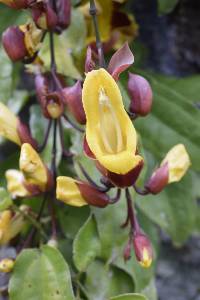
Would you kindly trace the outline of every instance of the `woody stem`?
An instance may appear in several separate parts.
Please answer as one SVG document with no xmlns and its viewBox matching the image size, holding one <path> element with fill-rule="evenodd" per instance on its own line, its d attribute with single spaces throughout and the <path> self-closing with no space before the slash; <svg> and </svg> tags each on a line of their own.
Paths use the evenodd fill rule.
<svg viewBox="0 0 200 300">
<path fill-rule="evenodd" d="M 96 7 L 95 2 L 94 0 L 90 0 L 90 15 L 92 16 L 95 33 L 96 39 L 96 45 L 98 53 L 99 61 L 99 65 L 104 68 L 106 67 L 104 55 L 103 48 L 100 36 L 98 24 L 97 17 L 97 11 Z"/>
</svg>

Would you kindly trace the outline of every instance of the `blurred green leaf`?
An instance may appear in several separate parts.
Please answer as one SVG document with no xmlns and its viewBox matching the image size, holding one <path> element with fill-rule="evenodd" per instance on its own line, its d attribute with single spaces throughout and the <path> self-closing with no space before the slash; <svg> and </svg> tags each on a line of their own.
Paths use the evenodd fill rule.
<svg viewBox="0 0 200 300">
<path fill-rule="evenodd" d="M 74 240 L 73 247 L 73 258 L 75 265 L 76 266 L 78 270 L 82 272 L 86 270 L 88 266 L 94 259 L 96 257 L 100 254 L 100 250 L 101 246 L 97 230 L 96 222 L 93 216 L 90 216 L 86 223 L 81 227 Z"/>
<path fill-rule="evenodd" d="M 6 210 L 8 207 L 12 205 L 12 200 L 10 196 L 10 195 L 7 190 L 1 187 L 0 188 L 0 211 Z"/>
<path fill-rule="evenodd" d="M 160 14 L 164 14 L 169 13 L 173 10 L 179 1 L 180 0 L 158 0 L 158 11 Z"/>
<path fill-rule="evenodd" d="M 88 300 L 92 300 L 97 299 L 102 300 L 106 300 L 110 297 L 118 295 L 127 292 L 133 292 L 134 288 L 134 284 L 130 276 L 123 271 L 115 267 L 108 267 L 102 262 L 97 260 L 90 264 L 87 270 L 86 276 L 85 289 L 87 293 Z"/>
<path fill-rule="evenodd" d="M 13 273 L 10 280 L 9 287 L 9 292 L 10 300 L 25 300 L 29 299 L 54 300 L 75 300 L 72 288 L 71 279 L 69 270 L 68 266 L 66 262 L 58 250 L 54 248 L 47 246 L 42 246 L 40 250 L 36 249 L 24 250 L 17 258 Z"/>
<path fill-rule="evenodd" d="M 22 23 L 26 21 L 27 16 L 26 12 L 21 10 L 19 11 L 14 10 L 2 4 L 0 4 L 1 17 L 0 28 L 0 36 L 4 30 L 9 26 L 13 25 L 14 24 L 24 24 Z"/>
</svg>

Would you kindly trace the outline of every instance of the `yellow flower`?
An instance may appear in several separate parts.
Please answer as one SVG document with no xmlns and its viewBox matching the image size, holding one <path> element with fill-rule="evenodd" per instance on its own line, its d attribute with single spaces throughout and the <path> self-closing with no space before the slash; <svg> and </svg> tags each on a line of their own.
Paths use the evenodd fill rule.
<svg viewBox="0 0 200 300">
<path fill-rule="evenodd" d="M 5 174 L 7 181 L 7 189 L 12 196 L 13 198 L 20 197 L 25 197 L 30 195 L 30 193 L 26 188 L 24 184 L 25 183 L 25 179 L 23 173 L 17 170 L 11 169 L 9 170 L 7 170 Z"/>
<path fill-rule="evenodd" d="M 29 56 L 33 56 L 40 48 L 41 44 L 41 40 L 43 33 L 43 31 L 37 28 L 34 22 L 28 22 L 27 24 L 19 26 L 19 28 L 24 34 L 24 42 L 29 55 Z"/>
<path fill-rule="evenodd" d="M 121 93 L 115 81 L 109 73 L 104 69 L 101 69 L 88 72 L 83 86 L 82 99 L 84 108 L 86 115 L 86 139 L 90 149 L 102 166 L 113 173 L 122 174 L 126 174 L 143 161 L 142 156 L 136 155 L 137 139 L 137 135 L 134 127 L 124 108 Z"/>
<path fill-rule="evenodd" d="M 18 133 L 17 129 L 18 127 L 18 119 L 4 104 L 0 102 L 0 135 L 4 137 L 19 145 L 21 145 L 21 142 Z"/>
<path fill-rule="evenodd" d="M 109 200 L 108 196 L 104 193 L 101 192 L 94 187 L 88 183 L 76 180 L 70 177 L 59 176 L 57 179 L 56 195 L 58 200 L 60 200 L 69 205 L 80 207 L 88 204 L 99 207 L 104 207 L 108 205 L 109 204 Z"/>
<path fill-rule="evenodd" d="M 163 161 L 162 160 L 161 166 L 165 164 L 166 163 L 168 163 L 169 174 L 169 178 L 168 183 L 170 183 L 180 181 L 183 176 L 184 176 L 191 164 L 190 158 L 184 145 L 182 144 L 178 144 L 172 148 L 167 154 Z"/>
<path fill-rule="evenodd" d="M 75 180 L 73 178 L 61 176 L 57 178 L 57 186 L 56 193 L 57 199 L 58 199 L 69 205 L 80 207 L 88 204 L 83 198 L 77 185 Z"/>
<path fill-rule="evenodd" d="M 27 143 L 24 143 L 21 148 L 20 159 L 19 163 L 20 167 L 20 169 L 23 173 L 27 183 L 35 185 L 39 187 L 41 191 L 45 191 L 49 180 L 48 171 L 37 152 L 33 149 L 31 145 Z"/>
<path fill-rule="evenodd" d="M 6 244 L 13 238 L 22 230 L 25 223 L 23 216 L 19 213 L 15 213 L 15 214 L 9 210 L 6 210 L 0 213 L 0 245 L 4 245 Z"/>
</svg>

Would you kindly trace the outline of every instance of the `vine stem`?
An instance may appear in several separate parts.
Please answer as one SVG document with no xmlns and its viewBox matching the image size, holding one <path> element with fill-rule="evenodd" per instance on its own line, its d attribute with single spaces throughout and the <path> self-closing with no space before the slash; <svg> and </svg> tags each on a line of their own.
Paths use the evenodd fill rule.
<svg viewBox="0 0 200 300">
<path fill-rule="evenodd" d="M 103 49 L 103 48 L 100 36 L 98 24 L 97 17 L 97 11 L 96 7 L 95 2 L 94 0 L 90 0 L 90 15 L 92 16 L 95 33 L 96 39 L 96 45 L 98 53 L 99 61 L 99 65 L 104 68 L 106 67 L 104 54 Z"/>
<path fill-rule="evenodd" d="M 135 212 L 133 208 L 133 206 L 131 196 L 128 188 L 126 188 L 125 193 L 126 193 L 127 205 L 128 214 L 126 215 L 128 216 L 126 221 L 127 225 L 129 220 L 130 221 L 131 229 L 130 234 L 133 234 L 137 232 L 140 232 L 140 227 L 136 217 Z"/>
</svg>

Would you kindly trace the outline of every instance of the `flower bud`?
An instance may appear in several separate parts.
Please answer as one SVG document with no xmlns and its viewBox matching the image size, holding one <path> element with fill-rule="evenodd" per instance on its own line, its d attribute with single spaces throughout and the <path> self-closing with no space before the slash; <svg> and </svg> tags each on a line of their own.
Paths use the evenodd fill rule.
<svg viewBox="0 0 200 300">
<path fill-rule="evenodd" d="M 167 154 L 161 164 L 161 166 L 162 166 L 167 163 L 168 165 L 169 172 L 169 176 L 168 183 L 170 183 L 180 181 L 183 176 L 184 176 L 191 164 L 190 158 L 184 145 L 182 144 L 178 144 L 172 148 Z"/>
<path fill-rule="evenodd" d="M 29 128 L 19 120 L 18 121 L 17 131 L 21 142 L 21 144 L 26 143 L 27 143 L 31 144 L 34 149 L 37 149 L 38 145 L 37 146 L 37 142 L 31 135 Z"/>
<path fill-rule="evenodd" d="M 88 183 L 76 180 L 70 177 L 67 177 L 61 176 L 57 178 L 57 184 L 56 191 L 57 199 L 62 201 L 69 205 L 80 207 L 86 205 L 91 205 L 99 207 L 104 207 L 108 205 L 109 203 L 109 199 L 107 195 L 106 194 L 99 191 L 94 187 Z"/>
<path fill-rule="evenodd" d="M 58 19 L 56 14 L 52 8 L 49 3 L 41 2 L 37 2 L 32 8 L 32 16 L 35 23 L 40 29 L 47 30 L 51 30 L 55 28 L 57 24 Z"/>
<path fill-rule="evenodd" d="M 125 262 L 129 260 L 130 260 L 131 256 L 131 245 L 130 240 L 126 246 L 125 246 L 123 255 L 124 259 Z"/>
<path fill-rule="evenodd" d="M 24 41 L 25 35 L 23 31 L 22 32 L 18 26 L 13 26 L 11 27 L 10 27 L 3 33 L 2 38 L 2 42 L 5 50 L 10 59 L 15 62 L 16 61 L 24 59 L 28 54 L 28 52 Z"/>
<path fill-rule="evenodd" d="M 28 8 L 30 0 L 0 0 L 0 3 L 3 3 L 10 7 L 14 9 L 23 9 Z"/>
<path fill-rule="evenodd" d="M 139 75 L 129 73 L 128 88 L 129 94 L 131 98 L 130 108 L 129 108 L 131 113 L 134 113 L 141 116 L 145 116 L 151 111 L 152 103 L 152 90 L 147 80 L 143 77 Z"/>
<path fill-rule="evenodd" d="M 52 177 L 50 172 L 44 164 L 41 159 L 37 152 L 33 149 L 31 145 L 27 143 L 26 143 L 22 145 L 21 149 L 19 165 L 20 165 L 20 169 L 23 173 L 26 181 L 29 184 L 35 185 L 39 187 L 40 191 L 44 192 L 50 188 L 52 183 Z"/>
<path fill-rule="evenodd" d="M 13 270 L 14 266 L 15 263 L 13 259 L 7 258 L 3 259 L 0 261 L 0 272 L 7 273 L 11 272 Z"/>
<path fill-rule="evenodd" d="M 87 73 L 93 70 L 94 70 L 95 66 L 95 63 L 93 59 L 93 54 L 91 46 L 88 46 L 86 54 L 85 65 L 85 73 Z"/>
<path fill-rule="evenodd" d="M 49 93 L 46 97 L 46 110 L 50 118 L 56 119 L 60 117 L 62 115 L 64 108 L 62 100 L 62 95 L 58 92 L 52 92 L 54 93 Z"/>
<path fill-rule="evenodd" d="M 72 87 L 68 87 L 63 89 L 64 100 L 69 109 L 77 121 L 78 122 L 81 124 L 85 124 L 86 122 L 86 118 L 85 113 L 83 108 L 82 99 L 82 91 L 81 82 L 79 79 Z"/>
<path fill-rule="evenodd" d="M 160 167 L 156 169 L 150 178 L 145 186 L 148 191 L 153 194 L 157 194 L 161 192 L 165 187 L 168 183 L 169 177 L 169 172 L 168 163 L 166 163 Z"/>
<path fill-rule="evenodd" d="M 153 257 L 153 252 L 152 247 L 150 241 L 147 236 L 141 233 L 136 233 L 134 237 L 133 238 L 133 245 L 135 252 L 136 258 L 141 265 L 142 266 L 145 268 L 147 268 L 151 265 Z"/>
<path fill-rule="evenodd" d="M 0 245 L 4 245 L 6 244 L 13 238 L 21 232 L 25 224 L 25 221 L 23 217 L 19 212 L 15 213 L 14 213 L 10 210 L 6 210 L 0 213 Z"/>
<path fill-rule="evenodd" d="M 65 29 L 69 26 L 71 19 L 71 1 L 69 0 L 57 0 L 56 2 L 57 12 L 57 16 L 58 20 L 57 27 L 59 29 Z"/>
</svg>

